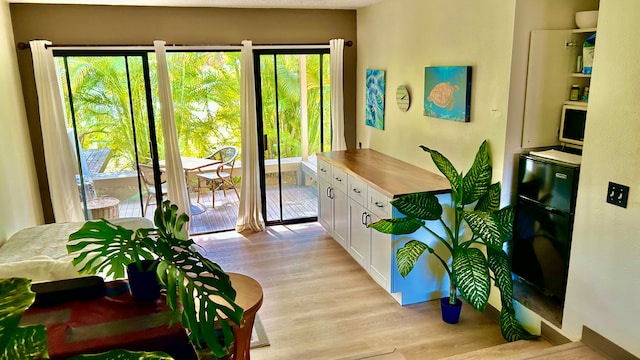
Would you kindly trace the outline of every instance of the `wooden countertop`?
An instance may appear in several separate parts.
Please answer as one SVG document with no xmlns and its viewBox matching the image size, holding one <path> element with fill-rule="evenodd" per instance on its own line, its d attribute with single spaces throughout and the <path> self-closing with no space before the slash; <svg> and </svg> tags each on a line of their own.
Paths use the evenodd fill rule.
<svg viewBox="0 0 640 360">
<path fill-rule="evenodd" d="M 378 191 L 390 198 L 405 194 L 421 192 L 431 192 L 437 194 L 450 192 L 450 185 L 447 179 L 443 176 L 418 167 L 409 163 L 399 160 L 371 149 L 359 149 L 342 151 L 324 152 L 318 153 L 317 156 L 348 173 L 356 176 Z"/>
</svg>

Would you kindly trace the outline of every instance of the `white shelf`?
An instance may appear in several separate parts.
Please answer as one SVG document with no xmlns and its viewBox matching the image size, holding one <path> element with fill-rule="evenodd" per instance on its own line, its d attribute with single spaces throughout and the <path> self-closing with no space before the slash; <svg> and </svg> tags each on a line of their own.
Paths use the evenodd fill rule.
<svg viewBox="0 0 640 360">
<path fill-rule="evenodd" d="M 586 101 L 564 101 L 564 104 L 567 105 L 583 106 L 586 107 L 588 106 L 588 102 Z"/>
<path fill-rule="evenodd" d="M 575 33 L 585 33 L 596 32 L 597 30 L 597 28 L 586 28 L 582 29 L 573 29 L 572 32 Z"/>
<path fill-rule="evenodd" d="M 590 78 L 592 74 L 575 73 L 572 73 L 571 75 L 572 77 L 583 78 Z"/>
</svg>

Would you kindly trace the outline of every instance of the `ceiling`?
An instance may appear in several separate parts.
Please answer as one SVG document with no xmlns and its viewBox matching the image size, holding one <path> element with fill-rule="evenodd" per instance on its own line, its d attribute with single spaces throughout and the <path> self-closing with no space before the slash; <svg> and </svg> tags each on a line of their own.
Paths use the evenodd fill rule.
<svg viewBox="0 0 640 360">
<path fill-rule="evenodd" d="M 148 6 L 171 6 L 194 7 L 221 7 L 244 8 L 274 8 L 327 9 L 356 9 L 383 1 L 381 0 L 7 0 L 11 3 L 32 3 L 55 4 L 83 4 L 106 5 L 125 5 Z"/>
</svg>

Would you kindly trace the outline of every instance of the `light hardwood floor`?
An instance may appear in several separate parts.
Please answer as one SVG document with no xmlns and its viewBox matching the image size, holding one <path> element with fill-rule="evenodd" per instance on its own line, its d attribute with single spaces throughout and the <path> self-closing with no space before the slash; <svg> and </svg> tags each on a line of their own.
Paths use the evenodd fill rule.
<svg viewBox="0 0 640 360">
<path fill-rule="evenodd" d="M 456 325 L 448 325 L 441 320 L 438 300 L 402 307 L 371 279 L 368 275 L 324 230 L 317 222 L 295 225 L 269 227 L 266 232 L 242 235 L 234 232 L 195 236 L 194 239 L 208 257 L 222 266 L 225 271 L 245 273 L 259 281 L 264 291 L 264 304 L 258 312 L 270 341 L 270 346 L 251 350 L 251 357 L 255 360 L 280 359 L 359 359 L 363 358 L 382 359 L 438 359 L 504 343 L 498 325 L 486 315 L 475 311 L 465 304 L 463 308 L 460 323 Z"/>
</svg>

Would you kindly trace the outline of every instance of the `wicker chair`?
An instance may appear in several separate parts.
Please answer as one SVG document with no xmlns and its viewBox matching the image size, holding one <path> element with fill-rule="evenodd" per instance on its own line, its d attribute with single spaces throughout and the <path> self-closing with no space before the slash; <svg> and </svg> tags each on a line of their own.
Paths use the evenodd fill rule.
<svg viewBox="0 0 640 360">
<path fill-rule="evenodd" d="M 233 189 L 239 199 L 239 195 L 233 177 L 233 170 L 235 162 L 239 152 L 238 148 L 234 146 L 226 146 L 217 150 L 207 158 L 219 161 L 214 166 L 216 171 L 206 171 L 207 167 L 201 170 L 203 171 L 196 174 L 198 181 L 198 190 L 197 201 L 200 202 L 201 189 L 204 188 L 211 189 L 212 193 L 212 207 L 215 207 L 215 192 L 218 190 L 223 190 L 225 198 L 227 194 L 227 190 Z M 210 187 L 206 185 L 210 183 Z"/>
</svg>

